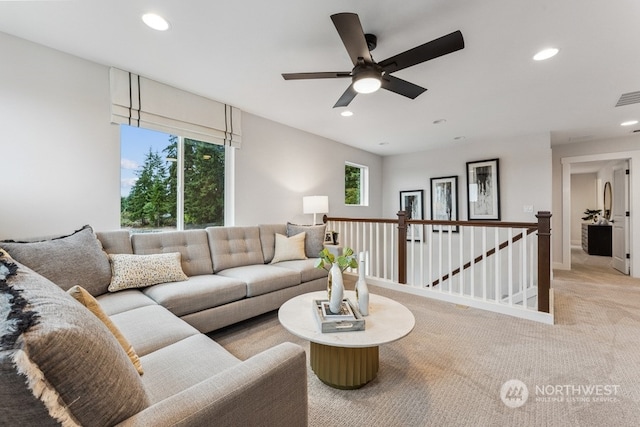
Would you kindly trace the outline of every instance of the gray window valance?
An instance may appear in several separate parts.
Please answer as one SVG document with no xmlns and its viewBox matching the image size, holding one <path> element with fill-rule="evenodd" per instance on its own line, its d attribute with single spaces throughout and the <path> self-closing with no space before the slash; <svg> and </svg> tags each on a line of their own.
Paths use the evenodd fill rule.
<svg viewBox="0 0 640 427">
<path fill-rule="evenodd" d="M 211 143 L 241 148 L 241 111 L 234 107 L 122 70 L 110 68 L 111 109 L 111 123 L 124 124 L 151 129 Z"/>
</svg>

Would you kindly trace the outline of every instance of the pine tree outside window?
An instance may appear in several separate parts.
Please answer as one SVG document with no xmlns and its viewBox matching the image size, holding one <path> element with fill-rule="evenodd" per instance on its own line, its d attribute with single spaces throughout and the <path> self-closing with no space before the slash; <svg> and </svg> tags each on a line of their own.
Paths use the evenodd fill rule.
<svg viewBox="0 0 640 427">
<path fill-rule="evenodd" d="M 360 206 L 368 206 L 368 167 L 349 162 L 345 162 L 345 205 Z"/>
<path fill-rule="evenodd" d="M 156 231 L 168 229 L 187 229 L 204 228 L 208 226 L 224 225 L 225 165 L 225 147 L 168 134 L 122 125 L 121 130 L 121 227 L 139 231 Z"/>
</svg>

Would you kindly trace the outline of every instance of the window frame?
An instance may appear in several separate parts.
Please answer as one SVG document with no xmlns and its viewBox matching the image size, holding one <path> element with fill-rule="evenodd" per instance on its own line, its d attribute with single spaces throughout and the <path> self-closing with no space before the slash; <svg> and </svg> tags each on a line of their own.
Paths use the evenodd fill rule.
<svg viewBox="0 0 640 427">
<path fill-rule="evenodd" d="M 345 198 L 344 202 L 346 206 L 355 206 L 353 207 L 362 206 L 369 206 L 369 167 L 355 162 L 345 161 L 344 188 Z M 360 204 L 353 204 L 347 203 L 346 196 L 347 185 L 346 178 L 346 167 L 351 167 L 360 169 Z"/>
</svg>

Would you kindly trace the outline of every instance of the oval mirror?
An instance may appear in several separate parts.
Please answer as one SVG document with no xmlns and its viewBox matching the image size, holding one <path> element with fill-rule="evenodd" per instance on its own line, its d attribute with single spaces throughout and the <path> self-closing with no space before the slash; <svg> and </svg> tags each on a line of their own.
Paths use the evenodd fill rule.
<svg viewBox="0 0 640 427">
<path fill-rule="evenodd" d="M 604 186 L 604 199 L 603 203 L 604 209 L 603 216 L 606 220 L 610 220 L 611 218 L 612 200 L 612 191 L 610 182 L 606 182 Z"/>
</svg>

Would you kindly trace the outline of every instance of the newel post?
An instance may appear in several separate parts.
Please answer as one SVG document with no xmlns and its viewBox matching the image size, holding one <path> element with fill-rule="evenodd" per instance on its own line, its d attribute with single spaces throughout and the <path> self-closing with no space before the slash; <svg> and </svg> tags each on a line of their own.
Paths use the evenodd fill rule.
<svg viewBox="0 0 640 427">
<path fill-rule="evenodd" d="M 397 213 L 398 219 L 398 282 L 401 284 L 406 284 L 407 280 L 406 279 L 407 267 L 406 252 L 407 230 L 406 219 L 407 213 L 404 211 L 400 211 Z"/>
<path fill-rule="evenodd" d="M 540 211 L 535 215 L 538 219 L 538 228 L 537 232 L 538 236 L 538 311 L 548 313 L 550 312 L 550 299 L 551 261 L 551 212 L 547 211 Z"/>
</svg>

